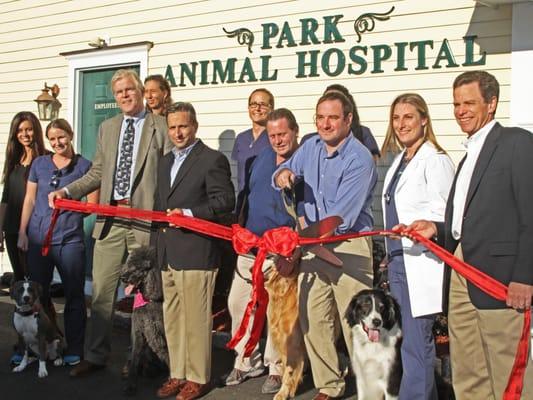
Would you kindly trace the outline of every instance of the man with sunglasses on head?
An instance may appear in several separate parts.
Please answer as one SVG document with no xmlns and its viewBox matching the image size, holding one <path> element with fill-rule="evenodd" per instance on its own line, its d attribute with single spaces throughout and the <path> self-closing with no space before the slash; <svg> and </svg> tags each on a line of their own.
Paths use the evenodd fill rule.
<svg viewBox="0 0 533 400">
<path fill-rule="evenodd" d="M 272 176 L 274 186 L 283 189 L 293 187 L 298 180 L 304 180 L 304 215 L 306 224 L 310 225 L 331 217 L 339 216 L 343 220 L 330 234 L 340 234 L 370 230 L 374 224 L 371 209 L 372 195 L 377 179 L 376 167 L 371 154 L 351 133 L 352 104 L 346 96 L 336 90 L 325 94 L 318 100 L 315 118 L 318 135 L 307 140 L 293 155 L 290 159 L 279 166 Z M 351 357 L 352 351 L 351 330 L 342 316 L 354 294 L 372 285 L 372 244 L 370 238 L 359 238 L 354 240 L 331 243 L 323 246 L 333 252 L 344 264 L 341 269 L 312 254 L 304 255 L 300 264 L 299 285 L 299 320 L 311 366 L 315 386 L 320 390 L 313 400 L 324 400 L 340 398 L 344 393 L 345 387 L 343 367 L 340 362 L 335 344 L 340 327 Z"/>
<path fill-rule="evenodd" d="M 54 192 L 49 195 L 49 203 L 52 208 L 54 199 L 69 197 L 78 199 L 100 187 L 100 203 L 149 210 L 153 209 L 158 165 L 164 154 L 171 150 L 171 146 L 166 134 L 167 126 L 165 118 L 146 111 L 143 102 L 144 87 L 137 73 L 130 69 L 120 69 L 112 77 L 111 86 L 116 102 L 122 113 L 105 121 L 100 125 L 96 152 L 91 169 L 84 176 L 60 190 Z M 139 221 L 125 220 L 109 217 L 98 217 L 92 234 L 95 239 L 93 261 L 92 304 L 85 359 L 69 372 L 72 377 L 82 376 L 104 368 L 111 351 L 111 328 L 116 292 L 118 286 L 121 266 L 129 252 L 143 245 L 149 245 L 151 224 Z"/>
</svg>

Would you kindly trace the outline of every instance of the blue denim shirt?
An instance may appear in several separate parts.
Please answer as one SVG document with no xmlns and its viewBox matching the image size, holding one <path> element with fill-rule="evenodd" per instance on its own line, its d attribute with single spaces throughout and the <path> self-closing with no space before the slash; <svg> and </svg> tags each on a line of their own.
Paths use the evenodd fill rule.
<svg viewBox="0 0 533 400">
<path fill-rule="evenodd" d="M 273 172 L 277 169 L 276 160 L 276 154 L 271 147 L 263 150 L 255 159 L 251 167 L 250 178 L 245 188 L 248 193 L 246 228 L 257 235 L 261 236 L 264 232 L 270 229 L 283 226 L 295 227 L 295 220 L 288 214 L 281 197 L 281 193 L 270 186 L 270 180 Z"/>
<path fill-rule="evenodd" d="M 240 193 L 244 188 L 246 177 L 249 172 L 250 165 L 254 158 L 264 149 L 270 147 L 270 144 L 266 130 L 263 131 L 255 141 L 253 137 L 252 129 L 241 132 L 236 138 L 231 155 L 231 158 L 237 162 L 237 172 L 238 192 Z"/>
<path fill-rule="evenodd" d="M 350 232 L 371 230 L 373 226 L 373 217 L 371 209 L 372 194 L 377 181 L 377 174 L 374 162 L 370 151 L 350 133 L 338 149 L 332 154 L 328 156 L 324 143 L 318 135 L 307 140 L 295 153 L 292 158 L 280 165 L 272 176 L 272 180 L 281 169 L 288 168 L 299 178 L 304 178 L 304 205 L 306 224 L 310 224 L 330 216 L 340 216 L 344 220 L 335 233 L 340 234 Z"/>
<path fill-rule="evenodd" d="M 30 243 L 40 245 L 43 243 L 45 237 L 51 222 L 52 209 L 48 206 L 48 194 L 53 191 L 57 190 L 80 178 L 90 169 L 91 162 L 81 156 L 77 156 L 75 164 L 58 170 L 52 160 L 52 155 L 45 155 L 39 157 L 34 160 L 31 166 L 28 178 L 29 181 L 37 184 L 37 191 L 34 208 L 28 225 L 27 232 Z M 83 227 L 83 220 L 84 214 L 67 211 L 61 211 L 54 229 L 51 244 L 55 245 L 59 244 L 75 242 L 81 242 L 84 240 Z M 55 177 L 54 181 L 52 186 L 52 178 Z"/>
</svg>

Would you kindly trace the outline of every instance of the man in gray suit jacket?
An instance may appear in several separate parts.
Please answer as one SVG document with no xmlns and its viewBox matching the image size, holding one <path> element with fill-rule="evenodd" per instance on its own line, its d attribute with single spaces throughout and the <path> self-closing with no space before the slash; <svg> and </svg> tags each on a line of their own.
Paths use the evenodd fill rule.
<svg viewBox="0 0 533 400">
<path fill-rule="evenodd" d="M 86 175 L 64 188 L 50 194 L 49 199 L 52 206 L 55 198 L 69 197 L 78 199 L 100 187 L 100 203 L 153 210 L 158 164 L 165 152 L 171 148 L 166 133 L 167 124 L 165 118 L 146 112 L 143 102 L 143 85 L 135 71 L 120 69 L 112 76 L 111 85 L 115 99 L 122 113 L 103 122 L 99 129 L 97 148 L 92 167 Z M 132 249 L 149 244 L 151 224 L 106 217 L 97 219 L 92 236 L 96 239 L 93 261 L 93 284 L 91 320 L 88 338 L 88 349 L 84 360 L 70 371 L 71 376 L 81 376 L 104 367 L 111 349 L 110 345 L 111 321 L 114 307 L 115 295 L 119 281 L 120 268 L 126 256 Z"/>
<path fill-rule="evenodd" d="M 533 209 L 531 202 L 533 195 L 533 134 L 520 128 L 505 128 L 494 120 L 499 96 L 499 85 L 495 77 L 484 71 L 469 71 L 458 76 L 454 82 L 454 113 L 458 124 L 468 137 L 466 141 L 466 155 L 459 165 L 448 199 L 444 224 L 427 221 L 416 221 L 407 228 L 416 230 L 427 238 L 434 237 L 449 251 L 507 287 L 507 301 L 499 301 L 486 294 L 452 270 L 449 279 L 449 312 L 450 348 L 454 389 L 457 399 L 501 399 L 511 372 L 523 325 L 523 312 L 530 312 L 533 289 L 533 271 L 531 247 L 533 243 Z M 522 399 L 532 399 L 533 370 L 528 356 L 529 364 L 525 372 Z"/>
</svg>

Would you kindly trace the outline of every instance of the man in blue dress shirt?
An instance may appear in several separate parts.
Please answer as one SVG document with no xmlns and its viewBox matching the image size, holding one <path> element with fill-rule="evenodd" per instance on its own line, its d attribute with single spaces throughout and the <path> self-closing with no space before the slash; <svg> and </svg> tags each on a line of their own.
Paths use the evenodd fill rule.
<svg viewBox="0 0 533 400">
<path fill-rule="evenodd" d="M 377 180 L 377 174 L 371 153 L 350 132 L 352 117 L 352 104 L 342 93 L 333 91 L 325 94 L 318 100 L 316 111 L 316 125 L 319 135 L 306 141 L 290 159 L 281 165 L 273 175 L 273 182 L 277 188 L 292 187 L 297 180 L 304 180 L 304 198 L 305 220 L 308 225 L 331 216 L 339 216 L 344 220 L 332 234 L 339 234 L 370 230 L 374 224 L 371 211 L 372 193 Z M 351 357 L 352 353 L 351 330 L 342 316 L 354 294 L 372 285 L 372 244 L 368 237 L 325 245 L 343 261 L 343 268 L 337 268 L 311 254 L 303 255 L 299 280 L 299 316 L 315 384 L 319 391 L 314 400 L 334 399 L 343 396 L 345 388 L 344 368 L 340 365 L 335 343 L 341 327 Z"/>
<path fill-rule="evenodd" d="M 252 232 L 260 236 L 267 230 L 282 226 L 294 227 L 295 221 L 287 212 L 279 192 L 270 185 L 272 174 L 282 162 L 286 161 L 294 152 L 298 146 L 297 138 L 298 132 L 298 126 L 294 116 L 288 109 L 281 108 L 270 113 L 266 125 L 270 146 L 262 151 L 255 159 L 251 165 L 249 176 L 245 183 L 243 191 L 244 198 L 241 215 L 243 225 Z M 275 393 L 280 389 L 282 369 L 280 357 L 274 349 L 268 335 L 263 360 L 258 345 L 249 357 L 244 357 L 244 347 L 250 335 L 246 335 L 235 348 L 236 354 L 234 368 L 225 380 L 226 385 L 236 385 L 242 383 L 246 379 L 262 375 L 266 365 L 269 369 L 269 374 L 262 388 L 262 393 Z M 252 292 L 251 279 L 251 271 L 255 258 L 254 254 L 238 256 L 237 266 L 228 300 L 229 309 L 232 319 L 232 335 L 236 332 L 239 327 Z M 263 270 L 272 267 L 273 259 L 267 259 L 263 265 Z"/>
</svg>

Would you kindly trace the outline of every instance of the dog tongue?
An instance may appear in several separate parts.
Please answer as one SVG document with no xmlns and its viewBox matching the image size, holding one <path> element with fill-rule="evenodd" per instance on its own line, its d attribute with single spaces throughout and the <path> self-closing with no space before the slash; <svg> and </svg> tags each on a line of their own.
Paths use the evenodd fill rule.
<svg viewBox="0 0 533 400">
<path fill-rule="evenodd" d="M 373 342 L 378 342 L 379 340 L 379 330 L 377 329 L 369 329 L 368 332 L 368 336 L 370 341 Z"/>
<path fill-rule="evenodd" d="M 135 287 L 134 285 L 130 284 L 131 285 L 127 285 L 124 290 L 125 293 L 128 297 L 131 294 Z"/>
</svg>

